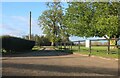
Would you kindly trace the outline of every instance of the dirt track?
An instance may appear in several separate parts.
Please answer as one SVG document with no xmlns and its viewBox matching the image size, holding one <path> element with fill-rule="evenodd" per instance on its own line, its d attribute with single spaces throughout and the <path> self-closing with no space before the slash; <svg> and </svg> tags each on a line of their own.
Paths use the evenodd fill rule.
<svg viewBox="0 0 120 78">
<path fill-rule="evenodd" d="M 2 71 L 3 76 L 99 76 L 118 75 L 118 61 L 112 60 L 108 60 L 102 59 L 95 57 L 82 56 L 78 55 L 70 54 L 62 52 L 57 52 L 53 50 L 49 49 L 44 50 L 46 51 L 42 51 L 32 52 L 24 54 L 20 54 L 16 56 L 8 57 L 3 57 L 2 64 L 3 62 L 3 66 Z"/>
</svg>

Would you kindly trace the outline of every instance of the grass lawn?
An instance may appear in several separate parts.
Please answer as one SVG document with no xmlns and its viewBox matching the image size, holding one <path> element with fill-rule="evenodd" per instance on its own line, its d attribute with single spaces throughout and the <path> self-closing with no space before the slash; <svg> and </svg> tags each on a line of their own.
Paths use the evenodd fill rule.
<svg viewBox="0 0 120 78">
<path fill-rule="evenodd" d="M 91 49 L 91 55 L 99 56 L 109 58 L 118 58 L 119 53 L 120 55 L 120 50 L 119 50 L 116 48 L 112 48 L 111 47 L 110 52 L 111 53 L 107 54 L 108 52 L 107 51 L 108 47 L 106 46 L 92 46 Z M 72 46 L 72 51 L 76 53 L 84 54 L 89 55 L 90 51 L 89 53 L 89 48 L 87 48 L 83 46 L 80 47 L 80 51 L 78 46 Z M 65 47 L 68 48 L 69 48 L 69 46 Z M 64 47 L 63 45 L 62 48 Z"/>
<path fill-rule="evenodd" d="M 93 46 L 91 49 L 91 55 L 99 56 L 109 58 L 118 58 L 118 53 L 119 55 L 120 51 L 119 52 L 117 48 L 114 48 L 110 49 L 110 53 L 108 55 L 107 52 L 108 54 L 107 49 L 109 47 L 105 46 Z M 78 46 L 73 46 L 72 49 L 73 51 L 79 53 L 83 54 L 87 54 L 87 56 L 90 52 L 89 53 L 89 48 L 84 47 L 80 47 L 80 51 L 78 50 Z"/>
<path fill-rule="evenodd" d="M 39 50 L 43 47 L 38 46 L 35 46 L 31 49 L 34 50 Z"/>
</svg>

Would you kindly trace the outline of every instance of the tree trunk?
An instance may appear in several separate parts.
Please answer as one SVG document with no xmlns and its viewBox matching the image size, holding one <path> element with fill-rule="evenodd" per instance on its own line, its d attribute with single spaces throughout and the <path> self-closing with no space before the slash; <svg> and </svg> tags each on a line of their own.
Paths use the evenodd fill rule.
<svg viewBox="0 0 120 78">
<path fill-rule="evenodd" d="M 54 42 L 53 43 L 52 41 L 51 46 L 54 46 Z"/>
</svg>

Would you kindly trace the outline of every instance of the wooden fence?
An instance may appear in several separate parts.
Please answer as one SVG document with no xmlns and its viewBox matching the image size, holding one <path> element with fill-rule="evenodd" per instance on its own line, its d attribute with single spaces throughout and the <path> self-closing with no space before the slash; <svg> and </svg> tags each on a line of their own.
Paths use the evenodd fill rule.
<svg viewBox="0 0 120 78">
<path fill-rule="evenodd" d="M 111 40 L 115 40 L 116 43 L 118 40 L 120 40 L 120 39 L 95 39 L 95 40 L 89 40 L 89 56 L 91 56 L 91 52 L 93 51 L 91 50 L 92 46 L 107 46 L 107 54 L 110 54 L 110 48 L 111 46 L 120 47 L 120 45 L 116 45 L 116 44 L 113 45 L 110 44 L 110 42 Z M 72 47 L 74 45 L 73 43 L 77 43 L 78 44 L 78 50 L 80 52 L 81 48 L 82 45 L 80 44 L 83 42 L 85 43 L 86 40 L 72 41 L 72 42 L 61 42 L 61 43 L 58 43 L 59 46 L 60 46 L 60 49 L 66 49 L 66 46 L 68 46 L 69 49 L 72 50 Z M 93 45 L 91 44 L 93 41 L 106 41 L 107 43 L 106 45 Z M 119 48 L 118 48 L 118 51 L 119 51 Z M 63 46 L 65 46 L 63 47 Z M 64 44 L 64 45 L 63 45 Z"/>
</svg>

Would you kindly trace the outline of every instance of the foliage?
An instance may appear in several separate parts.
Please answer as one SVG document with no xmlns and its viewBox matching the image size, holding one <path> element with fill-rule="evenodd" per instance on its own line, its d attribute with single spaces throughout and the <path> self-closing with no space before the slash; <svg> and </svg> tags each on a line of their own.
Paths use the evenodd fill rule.
<svg viewBox="0 0 120 78">
<path fill-rule="evenodd" d="M 51 44 L 50 40 L 49 39 L 49 38 L 42 36 L 40 37 L 39 38 L 38 44 L 41 46 L 50 46 Z"/>
<path fill-rule="evenodd" d="M 118 17 L 119 3 L 105 2 L 98 2 L 100 3 L 94 2 L 95 3 L 87 2 L 71 2 L 70 1 L 69 6 L 66 10 L 66 13 L 64 17 L 64 23 L 68 29 L 69 30 L 68 32 L 72 35 L 83 37 L 85 36 L 86 37 L 90 37 L 97 36 L 101 37 L 106 35 L 110 37 L 114 37 L 113 36 L 118 38 L 120 36 L 120 32 L 119 28 L 120 30 L 118 23 Z"/>
<path fill-rule="evenodd" d="M 98 36 L 102 36 L 106 35 L 110 37 L 117 37 L 118 38 L 120 34 L 118 31 L 120 31 L 118 29 L 119 25 L 118 22 L 119 24 L 118 19 L 119 21 L 118 16 L 118 12 L 119 8 L 118 10 L 119 4 L 120 3 L 111 3 L 107 2 L 109 3 L 94 3 L 93 6 L 96 7 L 96 10 L 94 14 L 95 15 L 95 19 L 96 23 L 93 25 L 96 27 L 93 27 L 97 29 L 96 34 Z"/>
<path fill-rule="evenodd" d="M 37 35 L 33 35 L 31 36 L 32 38 L 31 39 L 36 42 L 36 46 L 50 46 L 51 43 L 49 38 L 44 36 L 40 36 L 36 34 Z M 23 36 L 24 39 L 28 39 L 29 38 L 27 34 L 26 36 Z"/>
<path fill-rule="evenodd" d="M 68 37 L 65 31 L 65 28 L 62 22 L 64 21 L 62 20 L 63 18 L 64 13 L 63 15 L 63 9 L 60 2 L 48 2 L 47 5 L 49 9 L 43 12 L 43 14 L 39 17 L 38 21 L 39 19 L 39 24 L 42 28 L 44 35 L 45 33 L 47 38 L 48 36 L 52 44 L 50 45 L 54 45 L 54 43 L 62 40 L 67 40 Z"/>
<path fill-rule="evenodd" d="M 35 44 L 35 42 L 33 41 L 23 39 L 15 37 L 9 36 L 3 36 L 1 37 L 2 41 L 2 48 L 6 50 L 7 51 L 18 51 L 31 50 Z"/>
</svg>

